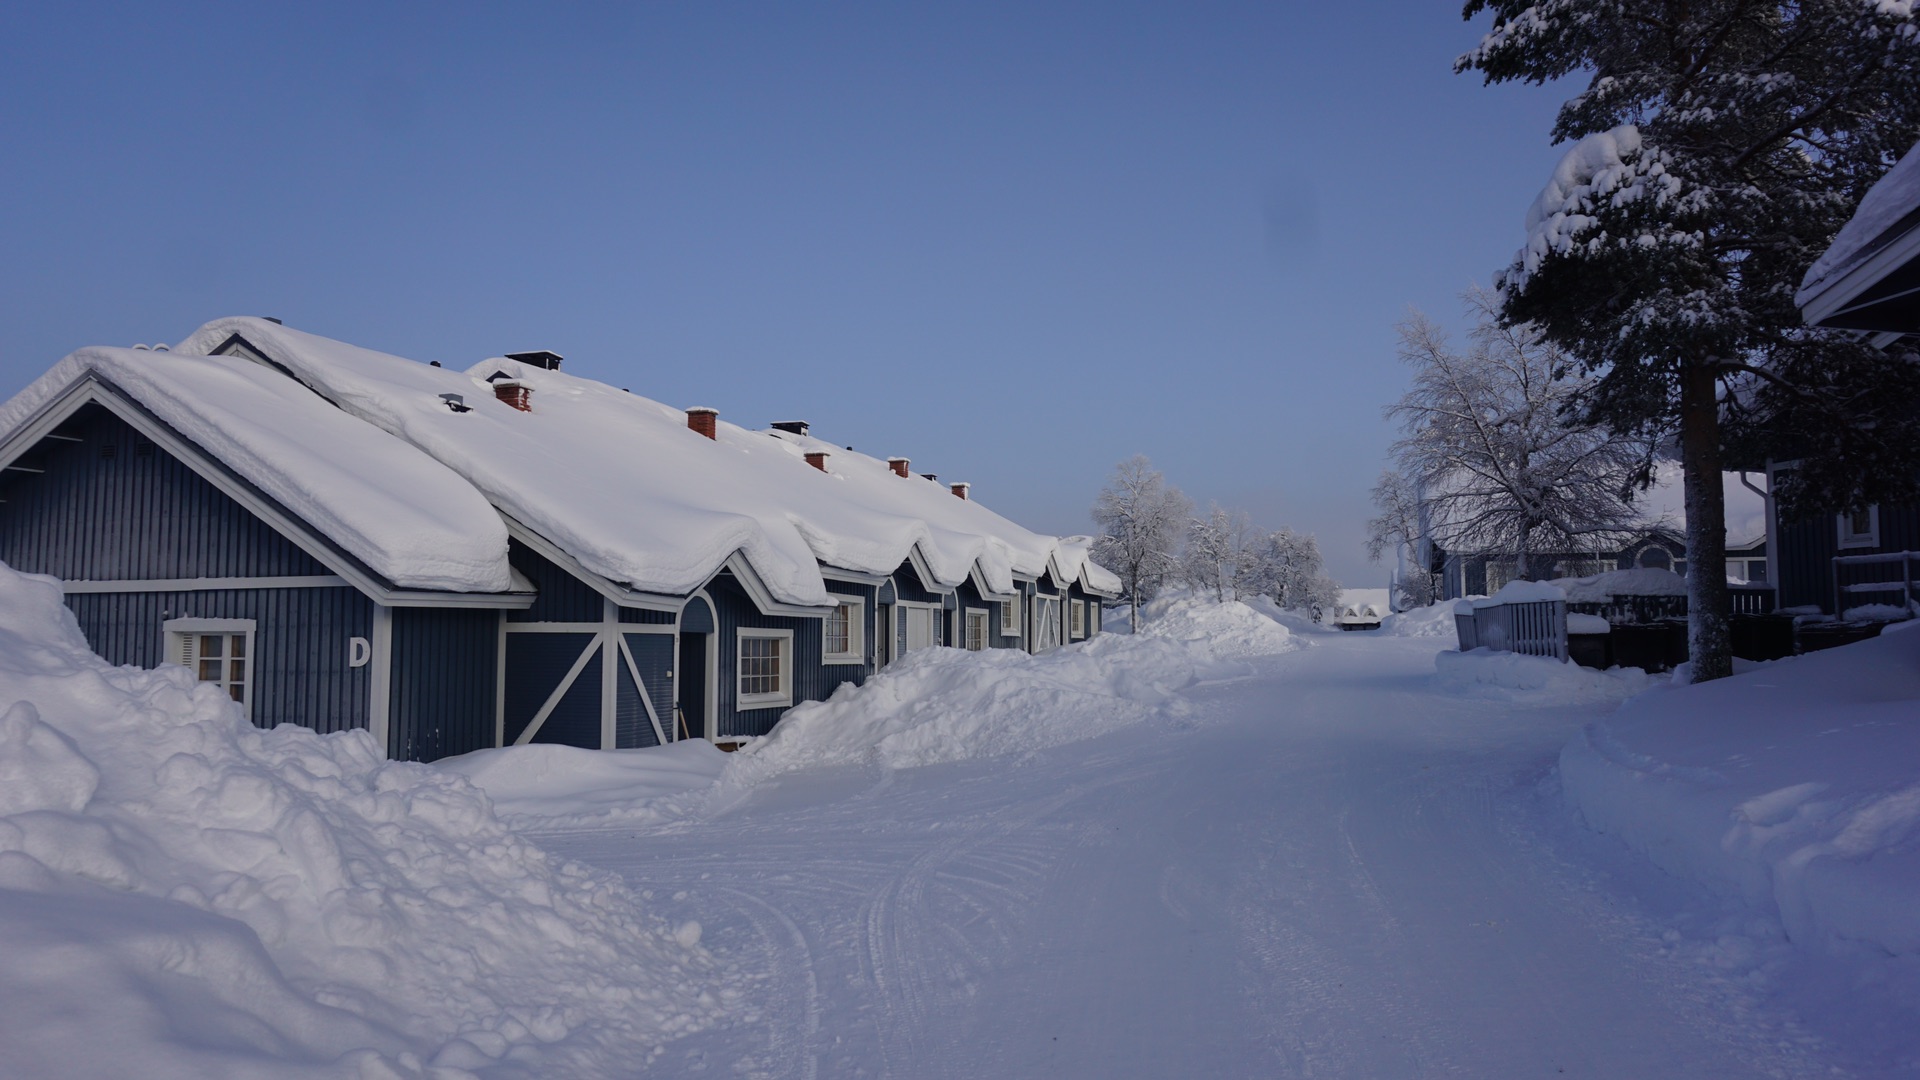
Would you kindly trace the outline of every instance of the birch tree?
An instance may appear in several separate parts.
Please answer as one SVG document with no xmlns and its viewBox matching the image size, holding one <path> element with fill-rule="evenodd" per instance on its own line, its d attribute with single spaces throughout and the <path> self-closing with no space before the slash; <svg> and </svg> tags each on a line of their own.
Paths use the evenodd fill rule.
<svg viewBox="0 0 1920 1080">
<path fill-rule="evenodd" d="M 1534 553 L 1590 550 L 1614 542 L 1638 523 L 1632 492 L 1651 481 L 1654 443 L 1650 437 L 1617 434 L 1579 419 L 1580 405 L 1592 389 L 1590 381 L 1565 375 L 1574 361 L 1531 325 L 1502 322 L 1496 295 L 1477 288 L 1464 295 L 1468 313 L 1476 319 L 1465 351 L 1454 350 L 1439 327 L 1417 311 L 1399 325 L 1401 359 L 1414 370 L 1413 387 L 1386 411 L 1401 423 L 1403 436 L 1391 450 L 1399 474 L 1423 493 L 1430 536 L 1449 549 L 1512 554 L 1520 578 L 1534 576 Z"/>
<path fill-rule="evenodd" d="M 1431 538 L 1425 525 L 1421 494 L 1417 485 L 1399 473 L 1389 470 L 1383 472 L 1371 494 L 1378 515 L 1368 520 L 1366 547 L 1370 560 L 1377 562 L 1389 551 L 1394 552 L 1402 573 L 1396 584 L 1396 609 L 1401 610 L 1427 606 L 1438 600 L 1440 595 L 1439 575 L 1432 572 L 1429 559 Z"/>
<path fill-rule="evenodd" d="M 1129 605 L 1131 629 L 1138 632 L 1140 604 L 1154 595 L 1164 578 L 1176 570 L 1178 548 L 1191 513 L 1191 501 L 1177 489 L 1170 487 L 1145 456 L 1137 455 L 1118 464 L 1107 486 L 1099 493 L 1091 514 L 1102 531 L 1093 551 L 1095 560 L 1119 576 Z"/>
</svg>

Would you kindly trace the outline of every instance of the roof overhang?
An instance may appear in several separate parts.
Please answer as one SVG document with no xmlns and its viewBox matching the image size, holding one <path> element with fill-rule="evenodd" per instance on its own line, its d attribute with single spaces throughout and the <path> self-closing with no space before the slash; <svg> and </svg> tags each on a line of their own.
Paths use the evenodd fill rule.
<svg viewBox="0 0 1920 1080">
<path fill-rule="evenodd" d="M 1920 331 L 1920 210 L 1914 212 L 1889 231 L 1890 239 L 1874 241 L 1869 254 L 1823 285 L 1801 305 L 1804 320 L 1810 325 L 1859 331 L 1908 333 Z"/>
</svg>

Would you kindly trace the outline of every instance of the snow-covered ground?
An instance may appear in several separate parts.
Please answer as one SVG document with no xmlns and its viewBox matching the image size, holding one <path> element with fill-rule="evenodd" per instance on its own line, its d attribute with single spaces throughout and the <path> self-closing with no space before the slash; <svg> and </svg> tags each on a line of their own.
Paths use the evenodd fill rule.
<svg viewBox="0 0 1920 1080">
<path fill-rule="evenodd" d="M 1353 1076 L 1875 1076 L 1919 1068 L 1920 946 L 1914 939 L 1914 729 L 1920 725 L 1920 633 L 1902 634 L 1697 687 L 1522 658 L 1448 654 L 1449 611 L 1397 615 L 1384 634 L 1337 634 L 1256 605 L 1156 604 L 1146 628 L 1038 657 L 928 650 L 835 700 L 798 709 L 776 734 L 730 756 L 702 744 L 615 754 L 542 747 L 486 752 L 432 767 L 374 762 L 362 737 L 254 731 L 179 675 L 107 668 L 80 650 L 50 585 L 3 576 L 0 580 L 0 1072 L 8 1076 Z"/>
</svg>

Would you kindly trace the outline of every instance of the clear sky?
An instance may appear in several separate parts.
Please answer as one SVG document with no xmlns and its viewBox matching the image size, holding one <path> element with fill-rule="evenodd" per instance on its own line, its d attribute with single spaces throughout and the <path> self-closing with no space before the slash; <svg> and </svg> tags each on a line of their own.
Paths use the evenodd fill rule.
<svg viewBox="0 0 1920 1080">
<path fill-rule="evenodd" d="M 175 341 L 214 316 L 256 313 L 369 347 L 462 367 L 508 350 L 553 348 L 570 369 L 676 405 L 708 405 L 743 425 L 806 418 L 820 436 L 974 485 L 975 496 L 1031 528 L 1089 532 L 1087 508 L 1116 461 L 1143 452 L 1203 506 L 1211 499 L 1319 535 L 1334 574 L 1353 587 L 1385 582 L 1359 549 L 1368 495 L 1393 435 L 1380 410 L 1404 388 L 1392 327 L 1411 304 L 1457 325 L 1457 292 L 1503 266 L 1520 242 L 1522 215 L 1559 156 L 1545 136 L 1563 90 L 1483 86 L 1449 66 L 1478 37 L 1455 1 L 1360 3 L 1105 3 L 441 5 L 13 5 L 0 50 L 0 395 L 10 395 L 79 345 Z"/>
</svg>

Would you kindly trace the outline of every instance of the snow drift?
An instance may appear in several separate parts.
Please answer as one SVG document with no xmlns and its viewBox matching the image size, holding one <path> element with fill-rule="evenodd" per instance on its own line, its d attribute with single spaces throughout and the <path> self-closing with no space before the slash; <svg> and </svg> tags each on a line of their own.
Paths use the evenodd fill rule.
<svg viewBox="0 0 1920 1080">
<path fill-rule="evenodd" d="M 1289 630 L 1242 603 L 1181 599 L 1156 602 L 1138 635 L 1107 635 L 1037 656 L 1014 650 L 967 651 L 943 648 L 915 651 L 861 687 L 845 685 L 827 701 L 802 704 L 789 711 L 768 737 L 745 746 L 729 764 L 722 782 L 741 785 L 800 768 L 867 762 L 898 768 L 1040 750 L 1180 712 L 1174 693 L 1195 683 L 1252 674 L 1251 660 L 1295 648 Z"/>
<path fill-rule="evenodd" d="M 483 794 L 463 778 L 424 765 L 386 762 L 364 731 L 321 736 L 303 728 L 253 729 L 214 686 L 197 684 L 185 668 L 113 668 L 90 652 L 54 581 L 0 568 L 0 953 L 0 1036 L 8 1076 L 427 1075 L 626 1075 L 663 1040 L 703 1025 L 718 1013 L 708 956 L 685 934 L 640 914 L 635 896 L 615 878 L 556 860 L 504 829 Z"/>
<path fill-rule="evenodd" d="M 1792 942 L 1821 949 L 1866 948 L 1870 953 L 1913 959 L 1920 949 L 1920 784 L 1915 783 L 1914 762 L 1920 759 L 1920 633 L 1896 633 L 1853 645 L 1753 667 L 1735 677 L 1641 695 L 1606 721 L 1591 725 L 1562 751 L 1560 765 L 1566 797 L 1593 829 L 1615 835 L 1669 872 L 1775 910 Z"/>
</svg>

